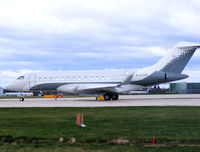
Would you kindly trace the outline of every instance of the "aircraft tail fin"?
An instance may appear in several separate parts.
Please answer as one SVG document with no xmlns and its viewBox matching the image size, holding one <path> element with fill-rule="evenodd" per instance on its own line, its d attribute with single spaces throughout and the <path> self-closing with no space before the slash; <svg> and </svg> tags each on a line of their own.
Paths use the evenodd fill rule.
<svg viewBox="0 0 200 152">
<path fill-rule="evenodd" d="M 178 44 L 177 44 L 175 48 L 165 56 L 157 63 L 154 65 L 154 69 L 155 67 L 157 71 L 167 72 L 174 73 L 181 73 L 189 61 L 196 50 L 198 48 L 200 48 L 200 44 L 195 44 L 186 42 L 182 42 Z"/>
</svg>

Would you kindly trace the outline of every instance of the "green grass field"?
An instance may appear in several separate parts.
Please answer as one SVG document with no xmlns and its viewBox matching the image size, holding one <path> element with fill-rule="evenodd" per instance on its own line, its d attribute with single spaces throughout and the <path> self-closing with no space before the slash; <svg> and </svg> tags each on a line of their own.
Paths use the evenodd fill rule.
<svg viewBox="0 0 200 152">
<path fill-rule="evenodd" d="M 181 151 L 185 152 L 192 151 L 200 152 L 200 107 L 119 107 L 111 108 L 4 108 L 0 109 L 0 152 L 23 152 L 27 151 L 58 152 L 62 152 L 75 151 L 80 152 L 91 151 L 132 151 L 136 152 L 149 151 L 161 152 Z M 84 114 L 84 123 L 88 126 L 85 128 L 80 128 L 76 126 L 76 114 L 80 112 Z M 156 144 L 152 146 L 152 137 L 156 137 Z M 63 137 L 63 142 L 58 140 Z"/>
</svg>

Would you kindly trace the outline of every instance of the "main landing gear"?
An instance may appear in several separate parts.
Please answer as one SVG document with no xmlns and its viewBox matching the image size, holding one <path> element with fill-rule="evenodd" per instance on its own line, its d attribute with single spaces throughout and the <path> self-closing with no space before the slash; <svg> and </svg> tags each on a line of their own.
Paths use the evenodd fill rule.
<svg viewBox="0 0 200 152">
<path fill-rule="evenodd" d="M 107 93 L 105 94 L 104 95 L 104 99 L 107 100 L 112 100 L 110 99 L 114 100 L 118 100 L 119 96 L 118 94 L 114 93 Z"/>
</svg>

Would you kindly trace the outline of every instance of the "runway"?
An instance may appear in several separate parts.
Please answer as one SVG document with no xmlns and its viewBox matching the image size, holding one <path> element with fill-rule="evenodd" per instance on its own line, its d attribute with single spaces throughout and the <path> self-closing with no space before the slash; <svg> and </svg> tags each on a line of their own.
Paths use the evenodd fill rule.
<svg viewBox="0 0 200 152">
<path fill-rule="evenodd" d="M 1 108 L 6 107 L 107 107 L 138 106 L 200 106 L 200 94 L 191 94 L 189 95 L 121 95 L 118 101 L 97 101 L 96 102 L 95 97 L 88 97 L 60 98 L 56 101 L 52 98 L 25 98 L 25 102 L 20 102 L 17 98 L 13 99 L 5 98 L 7 99 L 0 99 L 0 106 Z"/>
</svg>

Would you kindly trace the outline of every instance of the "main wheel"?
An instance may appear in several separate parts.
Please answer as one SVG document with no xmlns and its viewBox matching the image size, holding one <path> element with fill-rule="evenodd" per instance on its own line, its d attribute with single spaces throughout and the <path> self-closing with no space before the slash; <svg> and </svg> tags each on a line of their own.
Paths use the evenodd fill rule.
<svg viewBox="0 0 200 152">
<path fill-rule="evenodd" d="M 24 97 L 20 97 L 19 99 L 20 101 L 24 101 Z"/>
<path fill-rule="evenodd" d="M 111 100 L 118 100 L 119 96 L 118 94 L 112 94 L 111 98 L 113 99 Z"/>
<path fill-rule="evenodd" d="M 107 100 L 111 100 L 111 94 L 107 93 L 105 94 L 104 95 L 104 99 Z"/>
</svg>

